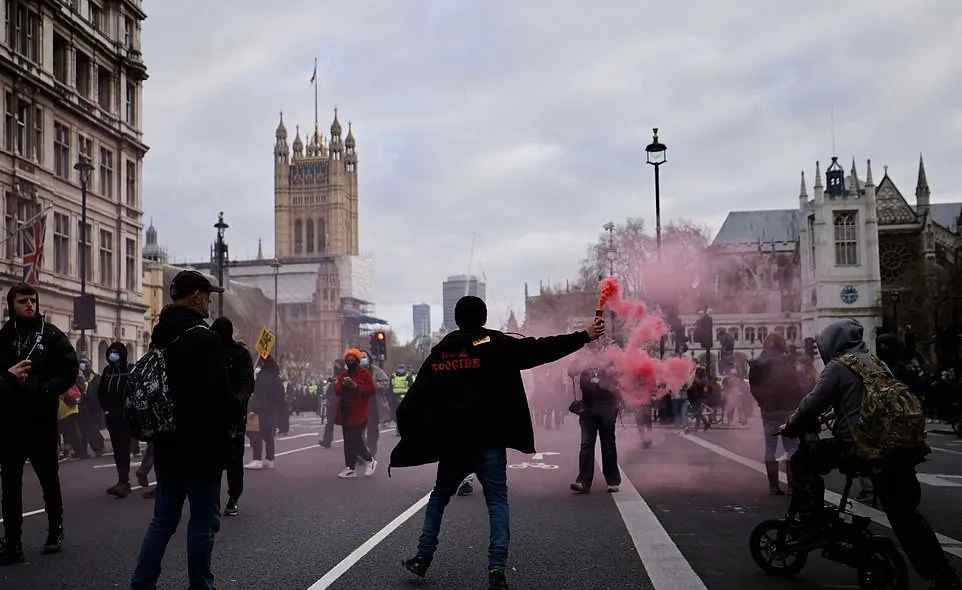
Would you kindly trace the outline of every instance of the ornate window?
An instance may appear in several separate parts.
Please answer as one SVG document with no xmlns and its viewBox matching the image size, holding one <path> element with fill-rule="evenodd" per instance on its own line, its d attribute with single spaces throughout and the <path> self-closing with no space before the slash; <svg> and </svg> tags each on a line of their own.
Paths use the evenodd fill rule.
<svg viewBox="0 0 962 590">
<path fill-rule="evenodd" d="M 912 257 L 911 252 L 907 244 L 903 241 L 889 242 L 883 243 L 880 247 L 880 267 L 882 282 L 894 282 L 903 274 L 907 267 L 911 263 Z"/>
<path fill-rule="evenodd" d="M 834 237 L 836 266 L 853 266 L 858 264 L 857 241 L 857 213 L 853 211 L 839 211 L 834 213 Z"/>
<path fill-rule="evenodd" d="M 303 226 L 302 221 L 299 219 L 295 221 L 294 234 L 295 247 L 294 249 L 296 254 L 300 254 L 303 253 Z"/>
<path fill-rule="evenodd" d="M 313 219 L 307 219 L 306 224 L 306 252 L 310 254 L 314 252 L 314 241 L 315 243 L 314 223 Z"/>
</svg>

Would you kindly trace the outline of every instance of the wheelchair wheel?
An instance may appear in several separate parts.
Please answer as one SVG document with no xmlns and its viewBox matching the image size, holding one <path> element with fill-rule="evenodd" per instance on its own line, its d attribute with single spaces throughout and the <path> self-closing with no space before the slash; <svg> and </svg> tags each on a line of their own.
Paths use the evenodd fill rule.
<svg viewBox="0 0 962 590">
<path fill-rule="evenodd" d="M 750 537 L 750 550 L 752 557 L 758 566 L 767 574 L 778 576 L 793 576 L 803 569 L 807 560 L 808 552 L 798 552 L 786 553 L 782 548 L 784 544 L 791 540 L 791 533 L 788 529 L 789 525 L 784 520 L 774 519 L 765 521 L 756 526 Z"/>
<path fill-rule="evenodd" d="M 864 590 L 903 590 L 908 588 L 908 576 L 906 563 L 900 552 L 889 539 L 879 538 L 871 541 L 868 549 L 858 570 L 858 579 L 859 587 Z"/>
</svg>

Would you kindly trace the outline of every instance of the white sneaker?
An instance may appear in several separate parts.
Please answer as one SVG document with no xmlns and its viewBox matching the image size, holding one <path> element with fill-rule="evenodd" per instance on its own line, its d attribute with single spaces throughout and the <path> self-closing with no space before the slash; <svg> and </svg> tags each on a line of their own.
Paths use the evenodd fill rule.
<svg viewBox="0 0 962 590">
<path fill-rule="evenodd" d="M 337 476 L 338 478 L 345 479 L 356 478 L 357 476 L 355 469 L 350 468 L 346 468 L 341 471 Z"/>
<path fill-rule="evenodd" d="M 263 468 L 266 469 L 274 469 L 275 467 L 275 462 L 272 460 L 264 460 L 263 463 Z"/>
<path fill-rule="evenodd" d="M 364 476 L 368 477 L 372 476 L 375 472 L 378 462 L 373 459 L 371 461 L 366 463 L 364 471 Z"/>
<path fill-rule="evenodd" d="M 261 460 L 253 460 L 244 466 L 245 470 L 246 469 L 258 470 L 263 469 L 263 464 Z"/>
</svg>

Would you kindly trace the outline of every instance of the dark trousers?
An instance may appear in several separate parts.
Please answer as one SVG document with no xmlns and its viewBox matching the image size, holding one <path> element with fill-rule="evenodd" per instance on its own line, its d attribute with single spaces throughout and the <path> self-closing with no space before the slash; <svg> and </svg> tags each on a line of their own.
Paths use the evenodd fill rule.
<svg viewBox="0 0 962 590">
<path fill-rule="evenodd" d="M 595 451 L 595 440 L 600 437 L 602 456 L 602 465 L 604 477 L 609 485 L 620 485 L 621 478 L 617 460 L 617 453 L 615 436 L 617 412 L 612 411 L 600 412 L 593 412 L 589 411 L 580 416 L 581 438 L 578 481 L 590 487 L 594 473 Z"/>
<path fill-rule="evenodd" d="M 117 415 L 111 414 L 106 414 L 106 421 L 111 443 L 115 463 L 118 475 L 118 482 L 123 483 L 129 483 L 130 469 L 131 447 L 132 440 L 130 431 L 125 419 L 118 413 Z"/>
<path fill-rule="evenodd" d="M 145 451 L 144 451 L 141 463 L 136 472 L 139 477 L 147 478 L 154 465 L 154 448 L 153 443 L 149 443 Z"/>
<path fill-rule="evenodd" d="M 105 441 L 100 431 L 100 414 L 99 410 L 92 408 L 85 408 L 82 404 L 79 416 L 78 423 L 81 437 L 79 454 L 86 455 L 88 446 L 98 455 L 103 454 L 105 447 Z"/>
<path fill-rule="evenodd" d="M 370 397 L 369 404 L 369 413 L 365 436 L 366 447 L 372 455 L 376 455 L 378 450 L 378 444 L 380 432 L 379 430 L 380 426 L 380 398 L 379 400 L 380 392 Z"/>
<path fill-rule="evenodd" d="M 269 461 L 273 461 L 275 457 L 275 425 L 272 417 L 266 413 L 262 415 L 259 413 L 259 431 L 249 433 L 251 441 L 253 460 L 261 460 L 263 458 Z"/>
<path fill-rule="evenodd" d="M 937 538 L 930 525 L 918 509 L 921 497 L 921 488 L 913 465 L 894 463 L 884 467 L 881 472 L 871 478 L 878 497 L 903 550 L 920 575 L 930 580 L 954 575 Z M 803 443 L 790 459 L 793 492 L 792 509 L 804 518 L 818 513 L 824 503 L 824 483 L 822 475 L 838 467 L 845 457 L 844 449 L 850 446 L 833 439 L 821 439 L 815 442 Z"/>
<path fill-rule="evenodd" d="M 445 508 L 465 478 L 474 472 L 483 488 L 489 516 L 489 569 L 505 569 L 510 539 L 510 517 L 507 491 L 506 452 L 504 448 L 486 449 L 455 457 L 442 457 L 438 465 L 436 483 L 426 507 L 424 524 L 418 545 L 418 557 L 431 562 L 438 545 L 438 538 Z"/>
<path fill-rule="evenodd" d="M 374 458 L 364 442 L 364 432 L 367 425 L 359 426 L 342 426 L 344 445 L 345 466 L 354 469 L 359 458 L 369 462 Z"/>
<path fill-rule="evenodd" d="M 82 442 L 79 424 L 79 416 L 76 414 L 65 417 L 59 421 L 59 429 L 63 437 L 65 444 L 70 447 L 71 452 L 78 456 L 82 454 Z"/>
<path fill-rule="evenodd" d="M 6 541 L 10 544 L 19 543 L 21 539 L 23 516 L 23 501 L 22 496 L 24 464 L 28 458 L 41 485 L 48 522 L 51 529 L 57 528 L 63 524 L 63 504 L 58 469 L 57 434 L 55 426 L 51 425 L 28 433 L 17 433 L 14 438 L 2 444 L 5 448 L 0 449 L 0 480 L 2 480 L 2 511 Z M 38 428 L 32 424 L 30 428 Z"/>
<path fill-rule="evenodd" d="M 245 442 L 244 433 L 232 437 L 229 455 L 226 466 L 226 472 L 228 496 L 236 501 L 242 495 L 244 487 L 244 471 L 243 464 L 245 449 Z"/>
<path fill-rule="evenodd" d="M 169 541 L 179 525 L 185 500 L 190 502 L 190 516 L 187 532 L 187 563 L 189 590 L 213 590 L 215 586 L 211 566 L 211 561 L 215 537 L 220 528 L 219 511 L 220 482 L 218 476 L 202 479 L 187 479 L 167 476 L 158 480 L 153 517 L 145 534 L 131 583 L 130 590 L 154 590 L 161 572 L 162 561 Z"/>
<path fill-rule="evenodd" d="M 321 442 L 328 446 L 332 444 L 333 440 L 334 424 L 337 411 L 337 397 L 332 394 L 327 396 L 325 402 L 326 418 L 323 436 L 322 435 Z"/>
</svg>

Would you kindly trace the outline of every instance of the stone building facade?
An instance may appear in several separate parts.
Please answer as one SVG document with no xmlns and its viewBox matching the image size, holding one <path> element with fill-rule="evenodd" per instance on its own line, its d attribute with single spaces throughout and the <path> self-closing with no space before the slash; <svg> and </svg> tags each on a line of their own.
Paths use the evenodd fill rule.
<svg viewBox="0 0 962 590">
<path fill-rule="evenodd" d="M 0 82 L 4 113 L 0 149 L 0 188 L 2 195 L 4 237 L 0 262 L 0 282 L 4 288 L 22 279 L 24 244 L 33 241 L 33 228 L 27 222 L 41 213 L 46 227 L 38 291 L 46 316 L 100 367 L 108 344 L 115 339 L 127 343 L 133 358 L 141 352 L 145 309 L 141 276 L 142 164 L 148 148 L 142 140 L 142 83 L 148 78 L 140 46 L 141 24 L 146 17 L 140 0 L 79 0 L 69 1 L 7 0 L 0 4 L 0 22 L 5 26 L 0 41 Z M 73 320 L 73 299 L 80 294 L 82 255 L 86 260 L 87 291 L 96 298 L 96 329 L 86 332 L 87 342 L 81 342 Z M 94 167 L 88 186 L 86 247 L 80 243 L 81 195 L 79 175 L 73 166 L 83 157 Z"/>
</svg>

